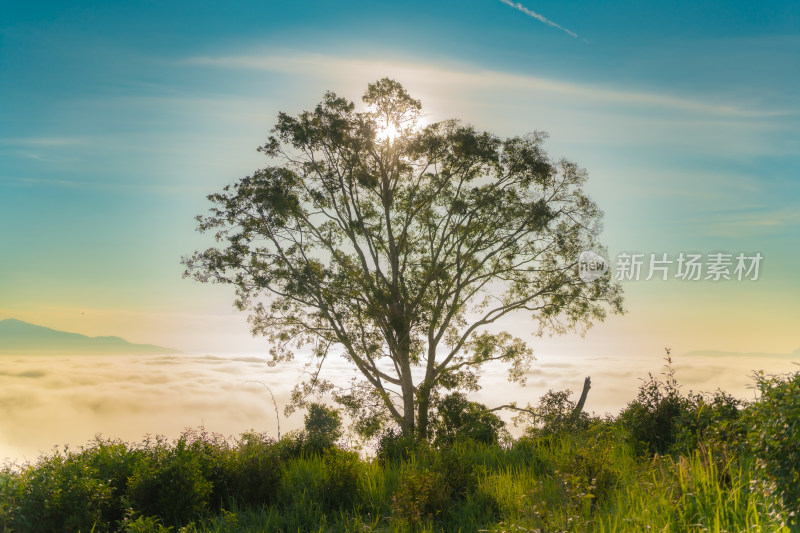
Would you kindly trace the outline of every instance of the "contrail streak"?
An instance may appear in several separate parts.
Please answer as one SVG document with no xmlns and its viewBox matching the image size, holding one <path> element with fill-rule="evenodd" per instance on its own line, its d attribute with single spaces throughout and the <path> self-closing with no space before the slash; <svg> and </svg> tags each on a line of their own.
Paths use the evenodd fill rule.
<svg viewBox="0 0 800 533">
<path fill-rule="evenodd" d="M 509 0 L 500 0 L 501 2 L 518 10 L 546 24 L 561 30 L 573 37 L 580 38 L 577 34 L 567 29 L 539 14 L 527 8 L 520 3 L 516 3 Z"/>
</svg>

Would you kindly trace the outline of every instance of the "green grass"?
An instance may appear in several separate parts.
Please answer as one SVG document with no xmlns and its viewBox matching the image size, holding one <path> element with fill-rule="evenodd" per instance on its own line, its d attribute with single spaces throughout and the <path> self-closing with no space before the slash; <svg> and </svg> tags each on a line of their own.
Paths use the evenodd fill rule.
<svg viewBox="0 0 800 533">
<path fill-rule="evenodd" d="M 182 443 L 151 442 L 135 446 L 99 441 L 81 450 L 49 455 L 17 472 L 6 471 L 0 477 L 0 531 L 138 531 L 161 530 L 222 532 L 291 531 L 584 531 L 612 532 L 637 531 L 787 531 L 771 511 L 776 501 L 753 489 L 754 460 L 747 456 L 723 457 L 703 448 L 685 456 L 637 457 L 618 426 L 602 423 L 582 431 L 539 438 L 522 438 L 508 447 L 464 442 L 443 450 L 424 448 L 405 461 L 381 464 L 333 448 L 322 455 L 280 457 L 277 487 L 268 504 L 241 503 L 245 495 L 232 494 L 215 504 L 209 485 L 225 476 L 214 460 L 237 455 L 237 445 L 199 434 L 185 436 Z M 156 514 L 138 512 L 130 487 L 116 486 L 113 473 L 133 484 L 154 473 L 152 457 L 178 457 L 177 463 L 157 462 L 182 473 L 186 488 L 148 480 L 149 490 L 162 490 L 176 498 L 180 488 L 186 515 Z M 265 439 L 264 445 L 273 449 L 279 446 Z"/>
</svg>

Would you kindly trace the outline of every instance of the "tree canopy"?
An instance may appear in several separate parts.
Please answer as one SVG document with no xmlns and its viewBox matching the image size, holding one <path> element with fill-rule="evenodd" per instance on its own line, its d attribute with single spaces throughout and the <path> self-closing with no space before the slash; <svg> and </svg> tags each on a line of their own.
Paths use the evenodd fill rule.
<svg viewBox="0 0 800 533">
<path fill-rule="evenodd" d="M 271 342 L 271 364 L 292 359 L 301 348 L 311 349 L 314 372 L 295 389 L 294 401 L 300 403 L 310 392 L 330 391 L 355 417 L 365 432 L 391 419 L 408 435 L 428 436 L 430 403 L 444 390 L 476 390 L 481 366 L 493 361 L 507 364 L 510 379 L 523 380 L 533 353 L 524 341 L 498 329 L 496 323 L 510 313 L 525 312 L 531 316 L 532 331 L 557 333 L 587 327 L 610 312 L 621 312 L 621 290 L 608 274 L 587 282 L 577 274 L 579 253 L 602 248 L 597 240 L 603 212 L 581 189 L 588 174 L 569 160 L 552 161 L 541 147 L 546 135 L 540 132 L 505 139 L 452 119 L 421 127 L 421 104 L 396 81 L 385 78 L 367 86 L 361 111 L 352 102 L 329 91 L 314 109 L 294 116 L 281 112 L 262 151 L 270 165 L 208 197 L 213 205 L 208 216 L 197 216 L 200 231 L 214 232 L 219 245 L 185 258 L 186 274 L 199 280 L 234 285 L 239 309 L 249 311 L 254 334 L 264 334 Z M 358 369 L 360 377 L 345 388 L 324 380 L 323 363 L 333 355 L 342 356 Z"/>
</svg>

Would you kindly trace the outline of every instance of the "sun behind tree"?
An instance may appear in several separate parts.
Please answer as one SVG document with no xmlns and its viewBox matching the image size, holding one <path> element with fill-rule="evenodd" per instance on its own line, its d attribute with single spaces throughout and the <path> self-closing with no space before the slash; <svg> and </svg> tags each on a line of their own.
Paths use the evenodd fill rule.
<svg viewBox="0 0 800 533">
<path fill-rule="evenodd" d="M 523 341 L 505 332 L 493 333 L 486 328 L 512 312 L 529 311 L 540 333 L 586 327 L 611 312 L 621 312 L 621 289 L 608 275 L 584 282 L 576 270 L 581 251 L 601 248 L 597 240 L 602 212 L 581 190 L 587 173 L 569 160 L 551 161 L 542 148 L 544 133 L 502 139 L 452 120 L 418 128 L 422 106 L 396 81 L 385 78 L 369 85 L 363 99 L 369 110 L 357 113 L 353 103 L 328 91 L 316 109 L 293 116 L 281 112 L 269 140 L 259 150 L 269 157 L 271 165 L 208 197 L 214 205 L 210 216 L 198 218 L 200 231 L 214 231 L 222 245 L 184 259 L 187 277 L 236 286 L 238 308 L 249 311 L 254 334 L 263 334 L 272 342 L 270 365 L 292 359 L 299 348 L 310 347 L 317 372 L 294 389 L 293 402 L 299 405 L 313 392 L 331 391 L 366 434 L 393 420 L 406 435 L 428 438 L 430 405 L 445 390 L 478 390 L 478 370 L 491 360 L 508 364 L 510 379 L 523 381 L 533 352 Z M 323 363 L 330 355 L 340 355 L 356 367 L 364 379 L 343 387 L 322 379 Z"/>
</svg>

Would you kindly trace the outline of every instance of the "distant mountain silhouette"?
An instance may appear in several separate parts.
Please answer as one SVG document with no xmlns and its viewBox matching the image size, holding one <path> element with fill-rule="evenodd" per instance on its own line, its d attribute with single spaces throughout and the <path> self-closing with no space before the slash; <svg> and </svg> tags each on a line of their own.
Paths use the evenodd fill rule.
<svg viewBox="0 0 800 533">
<path fill-rule="evenodd" d="M 13 319 L 0 320 L 0 354 L 34 355 L 39 354 L 88 355 L 148 355 L 181 353 L 176 350 L 155 345 L 131 343 L 121 338 L 112 336 L 90 337 L 79 334 L 60 331 Z"/>
</svg>

